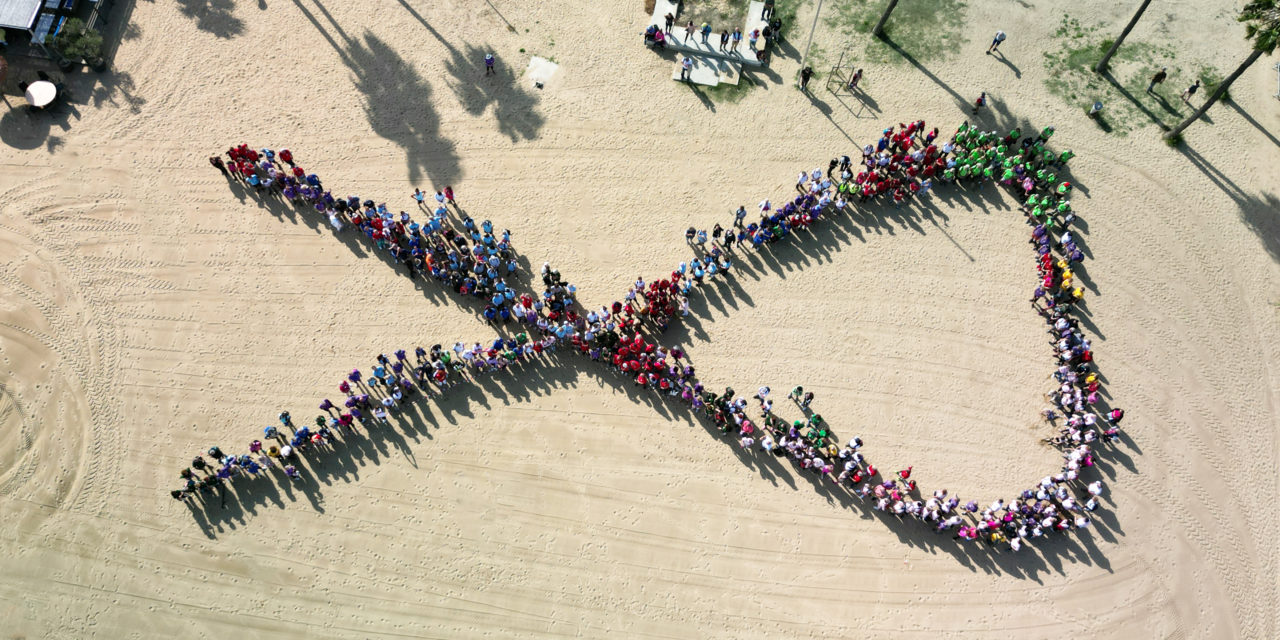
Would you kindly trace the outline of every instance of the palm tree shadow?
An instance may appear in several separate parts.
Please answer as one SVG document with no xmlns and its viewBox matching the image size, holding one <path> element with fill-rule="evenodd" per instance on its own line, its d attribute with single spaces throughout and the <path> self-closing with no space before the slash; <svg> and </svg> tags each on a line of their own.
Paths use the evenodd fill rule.
<svg viewBox="0 0 1280 640">
<path fill-rule="evenodd" d="M 353 84 L 364 100 L 364 112 L 374 132 L 404 149 L 410 182 L 419 182 L 426 178 L 430 183 L 439 185 L 456 183 L 461 176 L 460 161 L 452 142 L 442 136 L 439 113 L 431 106 L 431 87 L 414 67 L 384 42 L 370 32 L 366 32 L 362 39 L 350 37 L 319 0 L 313 0 L 315 7 L 329 23 L 328 28 L 299 0 L 294 0 L 295 5 L 334 49 L 353 75 Z"/>
<path fill-rule="evenodd" d="M 365 112 L 370 124 L 378 135 L 395 143 L 404 149 L 411 182 L 418 182 L 426 175 L 432 184 L 453 184 L 460 178 L 459 160 L 453 144 L 441 135 L 439 114 L 430 106 L 431 87 L 409 63 L 373 34 L 366 33 L 361 41 L 349 42 L 346 58 L 353 74 L 355 87 L 365 100 Z"/>
<path fill-rule="evenodd" d="M 490 48 L 467 44 L 462 51 L 449 46 L 450 59 L 446 61 L 446 69 L 452 78 L 448 85 L 464 108 L 471 115 L 481 115 L 491 104 L 500 132 L 513 141 L 536 139 L 546 119 L 535 109 L 539 100 L 537 95 L 519 86 L 517 77 L 511 67 L 500 62 L 494 65 L 494 72 L 486 74 L 484 59 Z"/>
<path fill-rule="evenodd" d="M 539 100 L 537 95 L 517 85 L 518 77 L 510 67 L 498 61 L 492 74 L 485 74 L 485 54 L 493 52 L 489 47 L 465 44 L 461 50 L 449 42 L 412 6 L 405 0 L 397 0 L 449 53 L 445 68 L 453 80 L 448 84 L 468 114 L 479 116 L 492 104 L 499 130 L 514 142 L 523 139 L 536 139 L 546 119 L 536 109 Z"/>
<path fill-rule="evenodd" d="M 1270 193 L 1255 194 L 1248 193 L 1212 164 L 1193 148 L 1184 142 L 1178 149 L 1209 181 L 1237 204 L 1241 221 L 1258 237 L 1266 251 L 1273 261 L 1280 263 L 1280 198 Z"/>
<path fill-rule="evenodd" d="M 1230 107 L 1234 110 L 1251 125 L 1268 138 L 1273 145 L 1280 147 L 1280 140 L 1255 119 L 1232 100 L 1224 98 L 1220 102 Z"/>
<path fill-rule="evenodd" d="M 177 0 L 178 9 L 186 16 L 195 20 L 197 29 L 208 32 L 219 38 L 228 39 L 241 34 L 244 30 L 244 21 L 233 14 L 235 6 L 234 0 Z"/>
</svg>

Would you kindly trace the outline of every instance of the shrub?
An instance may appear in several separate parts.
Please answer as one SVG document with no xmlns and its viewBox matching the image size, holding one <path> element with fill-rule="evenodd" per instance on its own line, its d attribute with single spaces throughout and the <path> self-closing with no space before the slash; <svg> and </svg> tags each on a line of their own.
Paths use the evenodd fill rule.
<svg viewBox="0 0 1280 640">
<path fill-rule="evenodd" d="M 54 48 L 65 57 L 72 60 L 80 60 L 95 61 L 100 59 L 103 45 L 103 36 L 95 30 L 88 29 L 83 21 L 77 18 L 71 18 L 66 23 L 63 28 L 53 42 Z"/>
</svg>

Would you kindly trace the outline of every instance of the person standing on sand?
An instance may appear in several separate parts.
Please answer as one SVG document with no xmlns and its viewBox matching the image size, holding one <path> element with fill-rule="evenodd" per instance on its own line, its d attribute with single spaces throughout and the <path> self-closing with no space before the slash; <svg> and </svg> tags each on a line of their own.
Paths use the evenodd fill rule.
<svg viewBox="0 0 1280 640">
<path fill-rule="evenodd" d="M 1164 82 L 1167 78 L 1167 67 L 1162 67 L 1161 70 L 1153 75 L 1146 90 L 1147 93 L 1152 93 L 1155 86 Z"/>
<path fill-rule="evenodd" d="M 484 60 L 485 68 L 486 68 L 485 73 L 486 76 L 496 73 L 495 68 L 495 59 L 494 54 L 490 53 L 486 53 Z"/>
<path fill-rule="evenodd" d="M 454 193 L 451 186 L 447 185 L 444 189 L 443 194 L 446 201 L 450 204 L 457 206 L 454 197 Z"/>
<path fill-rule="evenodd" d="M 219 156 L 212 156 L 208 159 L 210 163 L 221 172 L 224 177 L 230 177 L 229 173 L 226 168 L 225 165 Z"/>
<path fill-rule="evenodd" d="M 1199 88 L 1201 83 L 1199 79 L 1198 79 L 1181 94 L 1181 98 L 1184 103 L 1190 104 L 1189 99 L 1196 93 Z"/>
<path fill-rule="evenodd" d="M 995 35 L 992 43 L 986 53 L 990 54 L 998 50 L 998 48 L 1008 36 L 1002 30 L 998 30 Z"/>
<path fill-rule="evenodd" d="M 863 76 L 863 69 L 859 68 L 850 78 L 848 85 L 848 88 L 851 92 L 857 89 L 860 82 Z"/>
<path fill-rule="evenodd" d="M 975 102 L 974 106 L 972 110 L 972 114 L 977 115 L 980 109 L 986 106 L 986 96 L 985 92 L 982 92 Z"/>
<path fill-rule="evenodd" d="M 805 66 L 801 72 L 801 79 L 800 88 L 804 91 L 808 92 L 807 86 L 814 72 L 811 66 Z"/>
</svg>

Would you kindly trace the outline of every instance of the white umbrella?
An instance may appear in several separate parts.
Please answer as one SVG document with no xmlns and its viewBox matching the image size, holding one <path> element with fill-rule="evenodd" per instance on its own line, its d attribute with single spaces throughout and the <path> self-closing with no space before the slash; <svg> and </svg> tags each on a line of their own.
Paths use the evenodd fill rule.
<svg viewBox="0 0 1280 640">
<path fill-rule="evenodd" d="M 52 82 L 44 81 L 37 81 L 29 85 L 25 93 L 26 100 L 33 106 L 38 107 L 44 107 L 53 102 L 57 94 L 57 88 Z"/>
</svg>

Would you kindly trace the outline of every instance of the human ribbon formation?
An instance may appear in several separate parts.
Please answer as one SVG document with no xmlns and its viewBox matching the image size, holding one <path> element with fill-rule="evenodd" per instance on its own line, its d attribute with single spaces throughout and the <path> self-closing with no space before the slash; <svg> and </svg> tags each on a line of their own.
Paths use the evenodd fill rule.
<svg viewBox="0 0 1280 640">
<path fill-rule="evenodd" d="M 216 445 L 180 473 L 185 487 L 171 492 L 176 499 L 204 502 L 209 494 L 235 486 L 238 479 L 282 472 L 289 478 L 301 479 L 303 460 L 327 455 L 335 438 L 358 438 L 358 429 L 387 429 L 401 405 L 417 395 L 442 397 L 471 378 L 529 366 L 562 350 L 625 376 L 641 389 L 686 405 L 749 453 L 791 459 L 803 472 L 852 494 L 874 509 L 966 539 L 1017 550 L 1028 542 L 1089 525 L 1103 487 L 1095 469 L 1095 455 L 1118 439 L 1123 411 L 1103 402 L 1090 343 L 1071 313 L 1083 294 L 1071 268 L 1085 257 L 1072 236 L 1071 184 L 1054 175 L 1072 156 L 1070 150 L 1055 154 L 1046 147 L 1054 128 L 1024 138 L 1018 128 L 1002 135 L 963 123 L 949 140 L 939 144 L 937 127 L 926 133 L 924 120 L 885 129 L 877 144 L 865 147 L 857 167 L 847 155 L 799 176 L 796 195 L 777 208 L 767 199 L 759 204 L 759 222 L 746 223 L 746 207 L 739 207 L 729 229 L 716 224 L 711 234 L 691 227 L 685 234 L 696 256 L 655 281 L 636 280 L 622 299 L 594 311 L 582 307 L 573 288 L 548 264 L 542 265 L 543 294 L 521 293 L 505 279 L 519 271 L 508 231 L 496 232 L 488 220 L 478 225 L 457 206 L 450 186 L 435 194 L 433 205 L 416 189 L 414 197 L 429 216 L 421 225 L 403 210 L 398 216 L 370 200 L 334 198 L 317 176 L 297 166 L 290 151 L 257 150 L 244 145 L 227 150 L 228 162 L 210 158 L 231 179 L 252 187 L 260 197 L 326 215 L 337 233 L 350 227 L 409 271 L 483 303 L 485 318 L 496 325 L 515 323 L 515 333 L 485 344 L 415 347 L 412 359 L 404 349 L 378 355 L 368 375 L 355 368 L 338 385 L 343 401 L 322 400 L 313 427 L 295 425 L 288 411 L 279 415 L 282 427 L 267 427 L 245 454 L 227 455 Z M 926 495 L 912 478 L 912 468 L 882 474 L 862 452 L 863 441 L 855 437 L 842 446 L 821 416 L 808 410 L 814 395 L 797 386 L 789 395 L 806 417 L 789 423 L 774 414 L 770 388 L 762 386 L 754 396 L 760 417 L 749 416 L 750 401 L 730 388 L 716 394 L 699 381 L 682 348 L 660 346 L 658 336 L 689 313 L 690 301 L 707 278 L 732 277 L 732 257 L 745 250 L 767 251 L 777 242 L 802 241 L 812 226 L 878 200 L 900 204 L 927 196 L 935 182 L 968 189 L 995 180 L 1019 197 L 1036 253 L 1037 283 L 1031 302 L 1053 336 L 1056 387 L 1047 394 L 1055 404 L 1042 415 L 1050 423 L 1062 419 L 1057 434 L 1044 440 L 1062 449 L 1063 465 L 1009 502 L 999 498 L 985 508 L 940 489 Z M 449 221 L 451 203 L 460 219 L 460 228 Z"/>
</svg>

